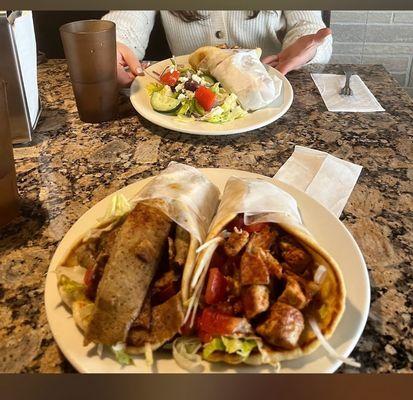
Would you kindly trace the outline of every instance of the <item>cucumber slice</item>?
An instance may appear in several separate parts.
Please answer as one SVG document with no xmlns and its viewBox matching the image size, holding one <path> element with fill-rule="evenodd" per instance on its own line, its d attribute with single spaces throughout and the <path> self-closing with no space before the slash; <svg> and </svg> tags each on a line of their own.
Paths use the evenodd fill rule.
<svg viewBox="0 0 413 400">
<path fill-rule="evenodd" d="M 213 85 L 217 82 L 214 78 L 209 75 L 205 74 L 201 76 L 203 77 L 202 78 L 207 82 L 207 84 L 212 86 Z"/>
<path fill-rule="evenodd" d="M 151 97 L 151 105 L 154 110 L 160 112 L 172 112 L 176 110 L 177 110 L 181 103 L 181 101 L 175 98 L 163 95 L 161 92 L 154 92 Z"/>
</svg>

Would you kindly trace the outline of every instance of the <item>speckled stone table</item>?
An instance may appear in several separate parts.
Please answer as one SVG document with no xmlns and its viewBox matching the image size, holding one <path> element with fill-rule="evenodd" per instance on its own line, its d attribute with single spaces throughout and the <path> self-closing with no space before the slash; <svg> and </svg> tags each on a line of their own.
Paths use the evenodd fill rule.
<svg viewBox="0 0 413 400">
<path fill-rule="evenodd" d="M 66 66 L 63 61 L 49 61 L 39 67 L 40 89 L 44 110 L 32 144 L 15 148 L 19 192 L 23 200 L 21 216 L 0 232 L 0 372 L 71 372 L 75 371 L 59 351 L 48 326 L 43 303 L 45 275 L 51 258 L 58 244 L 73 223 L 87 210 L 104 197 L 130 183 L 157 173 L 173 160 L 199 167 L 231 167 L 272 176 L 291 154 L 295 145 L 309 146 L 362 165 L 364 169 L 342 216 L 342 220 L 352 233 L 360 246 L 368 265 L 372 288 L 371 310 L 365 331 L 353 354 L 362 364 L 361 372 L 413 372 L 413 270 L 412 266 L 413 220 L 412 216 L 413 102 L 382 66 L 356 66 L 356 70 L 387 111 L 383 113 L 359 114 L 328 112 L 307 70 L 289 74 L 295 95 L 293 105 L 285 116 L 271 125 L 246 134 L 224 137 L 203 137 L 178 134 L 156 126 L 137 115 L 131 107 L 127 98 L 122 101 L 120 118 L 116 121 L 93 125 L 81 122 L 77 114 Z M 331 65 L 324 68 L 335 73 L 339 67 Z M 339 371 L 356 372 L 353 368 L 343 367 Z"/>
</svg>

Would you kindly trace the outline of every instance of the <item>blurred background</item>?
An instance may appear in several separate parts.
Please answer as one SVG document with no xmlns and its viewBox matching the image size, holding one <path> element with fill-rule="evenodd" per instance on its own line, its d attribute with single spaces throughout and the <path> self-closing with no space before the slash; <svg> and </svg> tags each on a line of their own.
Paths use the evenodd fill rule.
<svg viewBox="0 0 413 400">
<path fill-rule="evenodd" d="M 413 53 L 413 11 L 323 11 L 323 15 L 326 25 L 330 24 L 334 34 L 333 56 L 330 62 L 335 63 L 372 64 L 383 64 L 406 91 L 413 97 L 413 69 L 412 65 Z M 106 11 L 57 12 L 53 11 L 34 11 L 33 15 L 37 40 L 38 50 L 44 53 L 47 58 L 64 58 L 58 28 L 64 23 L 77 20 L 100 18 Z M 158 15 L 145 58 L 149 60 L 161 60 L 171 55 L 162 26 Z"/>
</svg>

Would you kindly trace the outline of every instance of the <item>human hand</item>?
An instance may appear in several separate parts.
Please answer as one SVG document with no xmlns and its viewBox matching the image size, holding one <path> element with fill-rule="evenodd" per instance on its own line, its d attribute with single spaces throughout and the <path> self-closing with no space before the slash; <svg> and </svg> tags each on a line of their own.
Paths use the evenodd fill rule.
<svg viewBox="0 0 413 400">
<path fill-rule="evenodd" d="M 118 82 L 121 87 L 129 87 L 137 75 L 144 75 L 143 69 L 148 65 L 145 63 L 141 63 L 130 48 L 123 44 L 118 42 L 117 45 L 117 78 Z"/>
<path fill-rule="evenodd" d="M 322 44 L 325 38 L 332 34 L 331 28 L 324 28 L 319 30 L 316 34 L 306 35 L 298 39 L 292 44 L 277 54 L 265 57 L 262 61 L 264 63 L 274 67 L 284 75 L 291 71 L 291 70 L 298 69 L 311 60 L 315 56 L 317 48 Z"/>
</svg>

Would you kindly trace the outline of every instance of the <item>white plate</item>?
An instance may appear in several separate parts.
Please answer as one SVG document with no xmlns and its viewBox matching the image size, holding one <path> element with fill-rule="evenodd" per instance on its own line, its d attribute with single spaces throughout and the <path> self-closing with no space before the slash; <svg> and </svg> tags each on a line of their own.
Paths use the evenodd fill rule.
<svg viewBox="0 0 413 400">
<path fill-rule="evenodd" d="M 321 244 L 336 260 L 341 268 L 347 290 L 346 309 L 342 319 L 330 342 L 339 353 L 348 356 L 356 345 L 363 330 L 367 319 L 370 301 L 370 289 L 367 269 L 362 255 L 354 239 L 342 223 L 331 213 L 317 202 L 301 191 L 267 177 L 247 172 L 227 169 L 201 169 L 222 191 L 229 176 L 250 177 L 261 177 L 273 182 L 294 196 L 297 201 L 305 224 Z M 60 243 L 52 259 L 46 279 L 45 296 L 46 314 L 55 340 L 65 356 L 78 371 L 94 373 L 137 372 L 150 372 L 142 357 L 136 357 L 133 365 L 122 368 L 116 361 L 109 356 L 101 359 L 92 345 L 84 347 L 82 334 L 76 327 L 70 312 L 63 306 L 58 292 L 56 275 L 53 271 L 62 261 L 77 239 L 96 224 L 97 218 L 103 217 L 112 196 L 108 196 L 85 213 L 70 229 Z M 296 360 L 282 362 L 282 372 L 297 373 L 322 373 L 333 372 L 340 366 L 341 362 L 328 357 L 323 349 L 319 348 L 314 353 Z M 170 354 L 165 352 L 155 354 L 155 366 L 153 371 L 166 373 L 185 372 L 175 362 Z M 269 372 L 269 367 L 233 366 L 205 363 L 205 372 Z M 125 187 L 118 191 L 131 199 L 151 177 Z"/>
<path fill-rule="evenodd" d="M 132 104 L 139 114 L 148 120 L 160 126 L 171 130 L 198 135 L 225 135 L 234 134 L 251 131 L 267 125 L 281 117 L 290 108 L 293 98 L 293 90 L 288 80 L 274 68 L 268 66 L 268 71 L 271 76 L 276 76 L 282 80 L 282 87 L 280 95 L 275 101 L 265 108 L 249 113 L 245 117 L 223 124 L 217 124 L 198 121 L 191 121 L 185 122 L 181 121 L 175 116 L 160 113 L 152 109 L 150 102 L 150 98 L 146 90 L 147 85 L 155 80 L 147 75 L 136 77 L 131 86 L 130 97 Z M 150 73 L 154 71 L 161 73 L 166 66 L 170 64 L 170 58 L 148 67 L 147 70 Z M 188 55 L 176 57 L 178 64 L 188 64 Z"/>
</svg>

